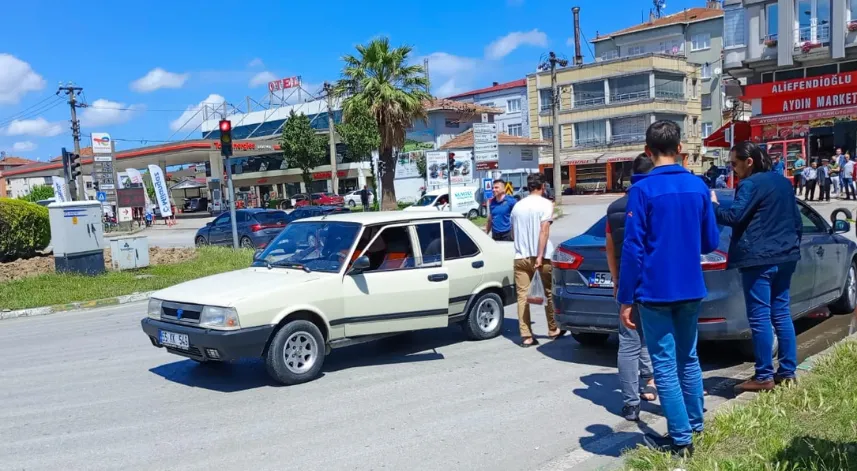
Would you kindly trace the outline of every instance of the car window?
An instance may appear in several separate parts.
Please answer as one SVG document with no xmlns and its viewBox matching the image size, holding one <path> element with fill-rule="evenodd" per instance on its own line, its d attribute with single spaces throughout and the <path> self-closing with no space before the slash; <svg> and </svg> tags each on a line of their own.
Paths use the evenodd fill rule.
<svg viewBox="0 0 857 471">
<path fill-rule="evenodd" d="M 364 273 L 391 271 L 412 268 L 416 267 L 416 262 L 408 226 L 388 226 L 381 230 L 377 237 L 368 245 L 363 254 L 369 258 L 370 262 L 369 268 Z"/>
<path fill-rule="evenodd" d="M 230 215 L 228 213 L 218 217 L 214 222 L 215 226 L 221 226 L 230 225 L 231 223 Z"/>
<path fill-rule="evenodd" d="M 447 220 L 443 222 L 444 242 L 444 260 L 451 260 L 461 258 L 472 257 L 479 253 L 479 249 L 473 241 L 456 223 L 451 220 Z"/>
<path fill-rule="evenodd" d="M 423 195 L 415 204 L 414 202 L 414 206 L 430 206 L 434 201 L 436 197 L 437 196 L 431 195 Z"/>
<path fill-rule="evenodd" d="M 248 217 L 249 215 L 245 212 L 241 211 L 243 212 L 237 212 L 236 215 L 236 219 L 238 223 L 244 223 L 248 222 Z"/>
<path fill-rule="evenodd" d="M 266 211 L 262 212 L 258 212 L 254 214 L 254 218 L 261 224 L 275 224 L 285 222 L 287 218 L 287 214 L 282 211 Z"/>
<path fill-rule="evenodd" d="M 421 266 L 434 265 L 440 264 L 441 260 L 441 250 L 442 244 L 441 225 L 438 221 L 433 223 L 419 224 L 415 226 L 418 241 L 420 246 L 422 257 L 422 261 Z"/>
<path fill-rule="evenodd" d="M 802 229 L 804 234 L 813 233 L 828 233 L 828 227 L 822 218 L 810 208 L 806 206 L 800 205 L 800 209 L 802 224 Z"/>
<path fill-rule="evenodd" d="M 297 268 L 311 271 L 338 272 L 344 263 L 348 253 L 360 229 L 360 225 L 355 223 L 318 221 L 320 222 L 302 222 L 288 225 L 267 247 L 254 262 L 253 266 L 265 266 L 269 264 L 273 267 Z"/>
</svg>

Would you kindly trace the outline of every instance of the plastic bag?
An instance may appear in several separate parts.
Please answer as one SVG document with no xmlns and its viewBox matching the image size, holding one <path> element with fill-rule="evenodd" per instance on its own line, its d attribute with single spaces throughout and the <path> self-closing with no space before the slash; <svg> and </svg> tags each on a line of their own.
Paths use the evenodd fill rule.
<svg viewBox="0 0 857 471">
<path fill-rule="evenodd" d="M 538 269 L 537 269 L 531 281 L 527 296 L 527 303 L 532 304 L 540 305 L 544 304 L 545 289 Z"/>
</svg>

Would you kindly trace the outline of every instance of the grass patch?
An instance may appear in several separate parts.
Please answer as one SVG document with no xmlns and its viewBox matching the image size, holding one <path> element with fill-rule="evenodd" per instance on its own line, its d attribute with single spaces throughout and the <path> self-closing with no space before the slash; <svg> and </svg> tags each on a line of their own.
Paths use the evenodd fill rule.
<svg viewBox="0 0 857 471">
<path fill-rule="evenodd" d="M 212 247 L 198 248 L 198 256 L 191 260 L 175 264 L 151 266 L 143 269 L 128 271 L 111 271 L 95 277 L 69 274 L 49 274 L 27 278 L 0 284 L 0 309 L 9 309 L 13 310 L 95 300 L 135 293 L 161 289 L 186 281 L 210 275 L 247 267 L 252 263 L 253 251 L 249 250 L 234 251 L 226 248 Z M 138 278 L 140 275 L 152 275 L 146 277 Z"/>
<path fill-rule="evenodd" d="M 779 388 L 772 392 L 760 394 L 749 403 L 718 412 L 706 425 L 706 431 L 696 445 L 696 453 L 690 460 L 682 461 L 642 448 L 637 448 L 626 455 L 625 470 L 667 470 L 679 468 L 689 471 L 715 470 L 726 471 L 749 471 L 753 470 L 776 471 L 820 471 L 857 470 L 857 376 L 854 372 L 857 361 L 857 341 L 846 341 L 841 343 L 816 363 L 811 374 L 803 377 L 796 386 Z"/>
</svg>

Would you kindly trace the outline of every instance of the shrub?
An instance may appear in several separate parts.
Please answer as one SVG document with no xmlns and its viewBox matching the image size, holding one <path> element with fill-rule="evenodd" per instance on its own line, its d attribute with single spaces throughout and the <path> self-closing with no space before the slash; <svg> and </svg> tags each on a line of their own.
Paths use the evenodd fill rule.
<svg viewBox="0 0 857 471">
<path fill-rule="evenodd" d="M 37 251 L 45 248 L 50 242 L 50 227 L 48 209 L 39 205 L 16 199 L 0 198 L 0 262 L 13 260 L 34 255 Z"/>
</svg>

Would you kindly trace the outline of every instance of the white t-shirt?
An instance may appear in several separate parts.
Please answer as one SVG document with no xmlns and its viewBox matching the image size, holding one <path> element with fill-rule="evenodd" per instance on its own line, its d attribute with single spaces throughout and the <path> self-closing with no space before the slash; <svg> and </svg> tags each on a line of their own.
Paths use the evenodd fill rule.
<svg viewBox="0 0 857 471">
<path fill-rule="evenodd" d="M 845 165 L 842 172 L 843 178 L 850 179 L 852 178 L 855 164 L 853 161 L 849 160 Z"/>
<path fill-rule="evenodd" d="M 540 228 L 542 222 L 553 221 L 553 202 L 539 195 L 531 195 L 524 198 L 515 205 L 511 214 L 515 252 L 515 258 L 520 259 L 539 256 L 538 252 Z M 543 258 L 550 259 L 554 250 L 552 243 L 548 239 Z"/>
</svg>

